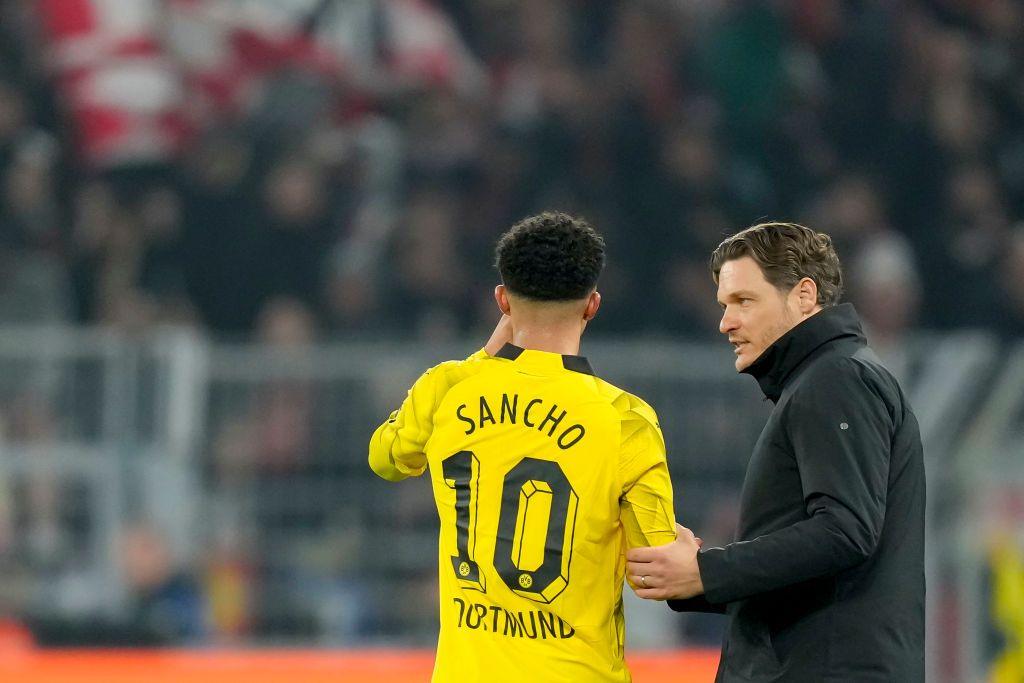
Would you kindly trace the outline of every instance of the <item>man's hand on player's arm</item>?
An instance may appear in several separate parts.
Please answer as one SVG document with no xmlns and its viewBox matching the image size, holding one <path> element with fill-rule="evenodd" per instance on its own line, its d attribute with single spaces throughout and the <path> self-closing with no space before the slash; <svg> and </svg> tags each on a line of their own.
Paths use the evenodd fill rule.
<svg viewBox="0 0 1024 683">
<path fill-rule="evenodd" d="M 677 539 L 669 544 L 659 546 L 634 548 L 627 551 L 627 574 L 635 593 L 641 598 L 658 600 L 690 598 L 702 594 L 704 590 L 697 561 L 697 552 L 703 542 L 688 529 L 677 523 Z"/>
<path fill-rule="evenodd" d="M 508 315 L 502 315 L 490 338 L 487 342 L 484 348 L 485 352 L 491 356 L 495 356 L 505 344 L 512 342 L 512 328 L 511 317 Z"/>
</svg>

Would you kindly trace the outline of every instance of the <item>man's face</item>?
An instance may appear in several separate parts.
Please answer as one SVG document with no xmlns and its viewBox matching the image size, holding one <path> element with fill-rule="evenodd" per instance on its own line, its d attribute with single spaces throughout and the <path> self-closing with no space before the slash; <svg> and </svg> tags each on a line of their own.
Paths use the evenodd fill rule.
<svg viewBox="0 0 1024 683">
<path fill-rule="evenodd" d="M 735 367 L 740 372 L 752 363 L 775 341 L 802 320 L 797 298 L 782 292 L 766 280 L 760 268 L 752 258 L 746 256 L 741 258 L 725 262 L 720 269 L 717 298 L 723 312 L 719 327 L 733 345 L 736 354 Z"/>
</svg>

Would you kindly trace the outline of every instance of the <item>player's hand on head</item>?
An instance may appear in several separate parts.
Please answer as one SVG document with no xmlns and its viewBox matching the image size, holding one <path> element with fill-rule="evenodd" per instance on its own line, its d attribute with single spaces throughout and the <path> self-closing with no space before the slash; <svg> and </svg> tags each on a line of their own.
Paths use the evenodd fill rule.
<svg viewBox="0 0 1024 683">
<path fill-rule="evenodd" d="M 495 356 L 505 344 L 512 342 L 512 320 L 510 315 L 503 314 L 500 319 L 485 346 L 484 349 L 487 354 L 491 356 Z"/>
<path fill-rule="evenodd" d="M 696 558 L 697 552 L 703 543 L 688 529 L 677 523 L 677 539 L 667 545 L 631 549 L 626 552 L 627 566 L 627 576 L 634 591 L 640 598 L 660 600 L 689 598 L 702 593 L 703 589 Z"/>
</svg>

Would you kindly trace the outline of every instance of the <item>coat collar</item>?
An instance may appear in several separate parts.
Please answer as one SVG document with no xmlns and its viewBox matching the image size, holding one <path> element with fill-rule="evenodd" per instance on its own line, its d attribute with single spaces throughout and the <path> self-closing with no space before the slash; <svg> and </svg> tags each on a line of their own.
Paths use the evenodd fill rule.
<svg viewBox="0 0 1024 683">
<path fill-rule="evenodd" d="M 788 379 L 796 368 L 812 353 L 825 344 L 840 339 L 853 339 L 863 346 L 867 343 L 856 311 L 852 304 L 847 303 L 827 308 L 798 324 L 768 347 L 757 359 L 740 373 L 753 376 L 768 399 L 777 402 Z"/>
</svg>

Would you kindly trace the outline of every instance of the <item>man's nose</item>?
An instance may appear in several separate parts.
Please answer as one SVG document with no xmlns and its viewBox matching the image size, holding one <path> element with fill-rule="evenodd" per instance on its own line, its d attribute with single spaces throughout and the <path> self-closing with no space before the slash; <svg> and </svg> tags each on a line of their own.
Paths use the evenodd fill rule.
<svg viewBox="0 0 1024 683">
<path fill-rule="evenodd" d="M 735 317 L 727 308 L 724 312 L 720 321 L 719 329 L 721 333 L 726 334 L 738 328 L 738 324 Z"/>
</svg>

